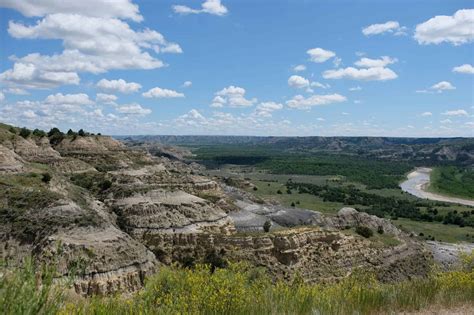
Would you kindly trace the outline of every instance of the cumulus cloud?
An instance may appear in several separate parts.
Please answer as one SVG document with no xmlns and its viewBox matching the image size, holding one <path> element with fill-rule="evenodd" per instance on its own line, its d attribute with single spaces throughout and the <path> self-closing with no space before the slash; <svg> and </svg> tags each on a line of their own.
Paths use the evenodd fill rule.
<svg viewBox="0 0 474 315">
<path fill-rule="evenodd" d="M 396 35 L 406 35 L 406 32 L 407 28 L 402 26 L 400 26 L 399 22 L 395 21 L 388 21 L 388 22 L 377 24 L 373 24 L 366 27 L 362 29 L 362 33 L 366 36 L 377 35 L 386 33 L 390 33 Z"/>
<path fill-rule="evenodd" d="M 0 0 L 0 7 L 5 7 L 17 10 L 27 17 L 41 17 L 50 14 L 60 13 L 79 14 L 84 16 L 99 17 L 130 19 L 139 23 L 143 18 L 139 13 L 139 8 L 129 0 L 115 0 L 112 2 L 109 0 L 92 0 L 70 1 L 38 0 Z"/>
<path fill-rule="evenodd" d="M 244 88 L 233 86 L 229 86 L 215 93 L 215 96 L 211 105 L 211 107 L 219 108 L 225 105 L 232 107 L 248 107 L 253 105 L 257 102 L 257 98 L 250 99 L 246 99 L 245 96 L 246 92 Z"/>
<path fill-rule="evenodd" d="M 295 72 L 299 72 L 304 71 L 306 70 L 306 66 L 304 65 L 300 65 L 302 64 L 298 65 L 297 65 L 293 67 L 293 71 Z"/>
<path fill-rule="evenodd" d="M 262 102 L 256 107 L 255 114 L 256 116 L 265 117 L 271 117 L 273 111 L 281 110 L 284 106 L 280 103 L 272 102 Z"/>
<path fill-rule="evenodd" d="M 138 91 L 143 87 L 139 84 L 134 82 L 127 82 L 123 79 L 113 80 L 101 79 L 96 85 L 99 89 L 111 91 L 115 91 L 128 94 L 129 93 L 133 93 Z"/>
<path fill-rule="evenodd" d="M 383 81 L 395 79 L 399 76 L 392 70 L 388 68 L 380 67 L 376 67 L 364 69 L 359 69 L 352 67 L 348 67 L 340 69 L 332 70 L 328 70 L 323 73 L 323 77 L 326 79 L 350 79 L 354 80 L 377 81 Z"/>
<path fill-rule="evenodd" d="M 432 113 L 431 112 L 424 112 L 420 115 L 424 117 L 428 117 L 432 116 Z"/>
<path fill-rule="evenodd" d="M 317 63 L 321 63 L 326 61 L 331 58 L 335 57 L 336 55 L 334 52 L 320 48 L 314 48 L 307 50 L 307 54 L 310 56 L 310 61 Z"/>
<path fill-rule="evenodd" d="M 474 9 L 464 9 L 462 10 L 458 10 L 454 15 L 450 16 L 442 15 L 434 17 L 416 26 L 414 37 L 418 42 L 420 44 L 439 44 L 445 42 L 447 42 L 457 46 L 463 44 L 471 42 L 474 40 L 474 33 L 473 29 L 474 21 Z"/>
<path fill-rule="evenodd" d="M 457 109 L 459 110 L 452 110 L 443 112 L 442 115 L 451 116 L 468 116 L 468 112 L 462 109 Z"/>
<path fill-rule="evenodd" d="M 383 56 L 379 59 L 372 59 L 364 57 L 359 60 L 355 62 L 355 65 L 362 68 L 384 67 L 390 64 L 396 63 L 398 61 L 396 58 L 392 58 L 387 56 Z"/>
<path fill-rule="evenodd" d="M 155 87 L 144 93 L 141 95 L 147 98 L 180 98 L 184 97 L 184 94 L 173 90 L 165 89 L 159 87 Z"/>
<path fill-rule="evenodd" d="M 96 98 L 97 101 L 99 102 L 108 103 L 112 103 L 114 102 L 119 98 L 115 95 L 111 94 L 97 93 Z"/>
<path fill-rule="evenodd" d="M 0 74 L 0 80 L 11 87 L 28 88 L 51 88 L 66 84 L 79 84 L 78 72 L 102 73 L 116 69 L 156 69 L 164 66 L 163 62 L 150 54 L 150 52 L 173 53 L 181 53 L 182 51 L 178 44 L 167 41 L 159 32 L 149 29 L 136 31 L 127 23 L 121 19 L 129 18 L 135 21 L 140 21 L 141 17 L 138 13 L 138 7 L 129 1 L 122 0 L 114 1 L 81 1 L 71 4 L 69 0 L 67 4 L 49 0 L 35 1 L 13 1 L 3 0 L 0 4 L 18 10 L 28 16 L 44 16 L 34 24 L 30 25 L 15 21 L 8 21 L 8 32 L 12 37 L 20 39 L 44 39 L 61 40 L 64 50 L 60 53 L 49 55 L 42 55 L 38 53 L 32 53 L 20 58 L 13 55 L 14 67 Z M 108 12 L 103 14 L 104 10 Z"/>
<path fill-rule="evenodd" d="M 289 77 L 288 81 L 288 85 L 295 88 L 304 88 L 309 86 L 310 84 L 309 80 L 301 76 L 297 75 L 293 75 Z"/>
<path fill-rule="evenodd" d="M 452 71 L 454 72 L 466 74 L 474 74 L 474 67 L 470 64 L 464 64 L 453 68 Z"/>
<path fill-rule="evenodd" d="M 336 94 L 318 95 L 313 95 L 307 98 L 301 95 L 295 95 L 292 99 L 287 101 L 286 103 L 288 107 L 296 109 L 310 109 L 311 107 L 318 106 L 327 105 L 335 103 L 345 102 L 347 99 L 346 97 L 335 93 Z"/>
<path fill-rule="evenodd" d="M 183 15 L 192 14 L 196 14 L 205 13 L 213 15 L 222 16 L 226 15 L 228 13 L 228 9 L 222 4 L 220 0 L 207 0 L 201 4 L 201 9 L 194 9 L 184 5 L 176 5 L 172 6 L 174 12 Z"/>
<path fill-rule="evenodd" d="M 191 87 L 192 85 L 192 81 L 185 81 L 182 86 L 183 87 L 188 88 L 186 87 Z"/>
<path fill-rule="evenodd" d="M 440 81 L 442 82 L 439 82 L 430 87 L 430 89 L 435 90 L 439 92 L 441 92 L 445 90 L 452 90 L 456 89 L 450 82 L 444 81 Z"/>
<path fill-rule="evenodd" d="M 69 94 L 63 95 L 62 93 L 58 93 L 56 94 L 47 96 L 44 102 L 47 104 L 56 105 L 60 105 L 64 104 L 71 105 L 91 105 L 95 103 L 91 100 L 90 100 L 88 95 L 83 93 L 73 94 Z"/>
<path fill-rule="evenodd" d="M 125 105 L 121 106 L 117 108 L 117 110 L 119 113 L 135 115 L 147 115 L 151 113 L 152 112 L 150 109 L 144 108 L 140 105 L 136 103 L 131 103 L 133 104 Z"/>
</svg>

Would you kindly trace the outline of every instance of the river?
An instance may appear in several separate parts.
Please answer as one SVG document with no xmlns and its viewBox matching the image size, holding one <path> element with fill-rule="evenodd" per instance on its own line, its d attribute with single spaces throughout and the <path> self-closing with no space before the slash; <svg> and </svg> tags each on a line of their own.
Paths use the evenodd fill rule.
<svg viewBox="0 0 474 315">
<path fill-rule="evenodd" d="M 430 183 L 430 174 L 432 170 L 431 168 L 418 168 L 407 175 L 407 180 L 403 182 L 400 186 L 402 190 L 422 199 L 426 199 L 445 202 L 454 203 L 471 206 L 474 206 L 474 200 L 463 199 L 459 198 L 446 196 L 433 193 L 426 191 L 426 190 Z"/>
</svg>

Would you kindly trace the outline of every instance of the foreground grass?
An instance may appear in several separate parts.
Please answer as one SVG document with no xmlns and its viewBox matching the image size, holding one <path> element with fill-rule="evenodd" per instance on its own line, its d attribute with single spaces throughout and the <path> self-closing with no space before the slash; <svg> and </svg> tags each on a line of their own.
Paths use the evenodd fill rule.
<svg viewBox="0 0 474 315">
<path fill-rule="evenodd" d="M 208 266 L 199 266 L 194 269 L 163 268 L 155 275 L 149 278 L 144 289 L 132 296 L 97 297 L 86 299 L 72 300 L 60 294 L 62 287 L 53 286 L 48 276 L 39 277 L 28 265 L 25 270 L 2 274 L 0 281 L 0 308 L 4 314 L 248 314 L 374 314 L 421 310 L 438 306 L 447 309 L 461 305 L 474 305 L 474 253 L 466 257 L 464 267 L 454 271 L 442 273 L 433 272 L 430 276 L 392 284 L 384 284 L 377 281 L 373 276 L 359 272 L 337 283 L 312 285 L 296 280 L 290 284 L 283 282 L 272 282 L 261 269 L 255 269 L 243 264 L 232 264 L 228 269 L 218 269 L 212 274 Z M 43 278 L 41 287 L 37 284 L 39 280 Z"/>
</svg>

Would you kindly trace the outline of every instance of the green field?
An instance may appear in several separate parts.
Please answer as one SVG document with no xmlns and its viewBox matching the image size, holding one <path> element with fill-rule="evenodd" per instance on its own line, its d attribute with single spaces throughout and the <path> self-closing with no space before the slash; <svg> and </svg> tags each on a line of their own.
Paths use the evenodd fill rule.
<svg viewBox="0 0 474 315">
<path fill-rule="evenodd" d="M 461 168 L 452 166 L 435 167 L 431 174 L 429 190 L 433 192 L 455 197 L 462 197 L 470 199 L 474 199 L 474 169 L 470 168 Z"/>
</svg>

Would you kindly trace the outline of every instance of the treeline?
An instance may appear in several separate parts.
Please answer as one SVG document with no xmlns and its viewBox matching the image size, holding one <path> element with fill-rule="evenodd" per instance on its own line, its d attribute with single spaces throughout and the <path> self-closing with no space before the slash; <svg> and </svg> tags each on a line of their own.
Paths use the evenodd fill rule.
<svg viewBox="0 0 474 315">
<path fill-rule="evenodd" d="M 76 132 L 71 129 L 64 133 L 59 129 L 55 127 L 48 132 L 42 131 L 44 130 L 36 129 L 32 130 L 24 127 L 20 128 L 10 127 L 9 130 L 12 134 L 17 134 L 25 139 L 31 136 L 34 136 L 39 138 L 48 137 L 51 144 L 55 145 L 61 142 L 65 137 L 70 137 L 74 140 L 78 137 L 83 137 L 92 136 L 95 134 L 84 131 L 85 130 L 81 129 Z M 97 135 L 101 135 L 99 132 Z"/>
<path fill-rule="evenodd" d="M 384 218 L 389 217 L 393 219 L 402 218 L 406 218 L 418 221 L 433 222 L 441 222 L 445 224 L 455 224 L 461 227 L 470 226 L 474 227 L 474 210 L 458 213 L 455 209 L 445 214 L 441 214 L 434 206 L 437 204 L 424 201 L 410 201 L 405 199 L 393 197 L 387 197 L 362 191 L 352 186 L 346 186 L 336 187 L 325 185 L 319 185 L 307 183 L 296 183 L 290 180 L 286 184 L 287 190 L 295 190 L 299 193 L 305 193 L 320 197 L 323 201 L 338 202 L 352 206 L 362 206 L 365 208 L 359 210 Z"/>
<path fill-rule="evenodd" d="M 369 189 L 397 188 L 400 181 L 404 178 L 404 174 L 410 171 L 412 168 L 411 164 L 400 162 L 387 162 L 376 160 L 361 159 L 353 156 L 337 155 L 303 157 L 299 156 L 293 157 L 277 158 L 271 159 L 259 164 L 260 167 L 268 169 L 271 173 L 282 174 L 324 175 L 322 176 L 335 175 L 343 175 L 347 180 L 362 183 Z"/>
</svg>

